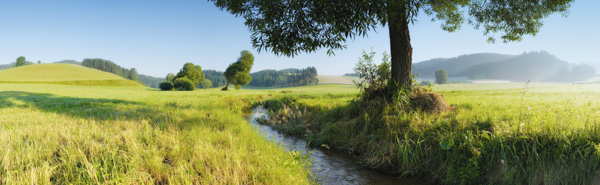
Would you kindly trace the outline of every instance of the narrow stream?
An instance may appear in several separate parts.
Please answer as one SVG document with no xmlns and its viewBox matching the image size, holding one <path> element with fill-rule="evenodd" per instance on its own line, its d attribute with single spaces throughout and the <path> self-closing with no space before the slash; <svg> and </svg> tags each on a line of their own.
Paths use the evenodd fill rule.
<svg viewBox="0 0 600 185">
<path fill-rule="evenodd" d="M 300 152 L 304 154 L 308 153 L 313 163 L 311 170 L 316 175 L 318 184 L 383 184 L 400 184 L 413 185 L 430 184 L 417 179 L 411 178 L 398 178 L 398 175 L 391 175 L 379 172 L 373 169 L 367 168 L 355 163 L 351 156 L 343 153 L 316 147 L 310 147 L 305 140 L 299 137 L 286 135 L 266 125 L 259 124 L 256 119 L 268 116 L 265 109 L 257 106 L 249 117 L 249 123 L 269 140 L 284 146 L 286 150 L 291 150 Z"/>
</svg>

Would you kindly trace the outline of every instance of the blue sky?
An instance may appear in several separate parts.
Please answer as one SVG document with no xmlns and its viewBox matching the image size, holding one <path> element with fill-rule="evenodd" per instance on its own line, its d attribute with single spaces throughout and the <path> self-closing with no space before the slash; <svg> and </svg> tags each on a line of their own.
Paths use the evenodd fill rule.
<svg viewBox="0 0 600 185">
<path fill-rule="evenodd" d="M 222 71 L 239 56 L 240 50 L 249 50 L 256 55 L 253 70 L 316 67 L 320 74 L 337 75 L 351 72 L 362 50 L 374 49 L 380 57 L 382 51 L 389 51 L 389 38 L 387 28 L 379 28 L 366 38 L 357 38 L 346 43 L 348 49 L 336 52 L 336 56 L 328 56 L 325 49 L 312 53 L 304 53 L 293 58 L 281 57 L 265 52 L 258 53 L 251 45 L 249 30 L 243 25 L 244 19 L 220 10 L 207 1 L 109 0 L 86 1 L 70 0 L 36 1 L 24 0 L 0 0 L 0 65 L 14 62 L 18 56 L 25 56 L 27 60 L 35 62 L 39 60 L 46 63 L 67 59 L 82 60 L 86 58 L 101 58 L 110 60 L 126 68 L 135 67 L 139 73 L 160 77 L 164 77 L 168 73 L 175 73 L 187 62 L 201 65 L 203 69 L 214 69 Z M 564 60 L 574 63 L 589 63 L 600 66 L 600 59 L 596 56 L 600 50 L 600 15 L 597 10 L 600 5 L 600 1 L 586 0 L 578 0 L 572 4 L 568 18 L 564 18 L 559 14 L 553 15 L 546 19 L 541 30 L 535 37 L 527 36 L 520 42 L 488 44 L 481 30 L 474 30 L 469 24 L 464 24 L 462 30 L 452 33 L 442 31 L 439 22 L 432 22 L 425 14 L 421 14 L 416 23 L 410 27 L 413 50 L 413 63 L 440 57 L 453 57 L 464 54 L 487 52 L 510 54 L 518 54 L 528 51 L 545 50 Z"/>
</svg>

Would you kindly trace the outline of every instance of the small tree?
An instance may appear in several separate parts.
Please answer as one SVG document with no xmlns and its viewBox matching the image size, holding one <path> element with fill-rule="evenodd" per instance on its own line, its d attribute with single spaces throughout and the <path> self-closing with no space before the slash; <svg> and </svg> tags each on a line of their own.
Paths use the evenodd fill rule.
<svg viewBox="0 0 600 185">
<path fill-rule="evenodd" d="M 200 66 L 199 65 L 195 65 L 192 63 L 186 63 L 180 71 L 175 75 L 174 79 L 175 81 L 180 78 L 186 78 L 194 85 L 192 86 L 197 86 L 199 83 L 205 79 L 204 74 L 202 74 L 202 70 Z"/>
<path fill-rule="evenodd" d="M 169 73 L 166 77 L 166 81 L 173 82 L 175 77 L 176 76 L 172 73 Z"/>
<path fill-rule="evenodd" d="M 243 50 L 240 54 L 240 56 L 235 63 L 230 64 L 230 66 L 225 70 L 224 75 L 227 80 L 227 85 L 221 90 L 228 90 L 229 84 L 234 84 L 236 89 L 240 90 L 241 86 L 247 85 L 250 82 L 252 78 L 249 74 L 253 64 L 254 60 L 254 56 L 247 50 Z"/>
<path fill-rule="evenodd" d="M 363 49 L 362 57 L 359 58 L 359 60 L 354 69 L 355 74 L 362 80 L 358 81 L 353 81 L 355 85 L 363 91 L 363 98 L 366 100 L 379 96 L 384 97 L 387 93 L 386 89 L 388 84 L 388 80 L 391 74 L 390 69 L 390 62 L 389 64 L 390 57 L 387 53 L 383 53 L 382 63 L 378 65 L 372 62 L 375 56 L 375 52 L 371 51 L 370 53 L 366 53 Z"/>
<path fill-rule="evenodd" d="M 195 86 L 191 80 L 185 77 L 181 77 L 183 78 L 179 78 L 175 79 L 174 86 L 175 89 L 180 90 L 189 91 L 193 91 L 195 88 Z"/>
<path fill-rule="evenodd" d="M 26 65 L 26 60 L 25 62 L 26 58 L 23 56 L 21 56 L 17 58 L 16 61 L 15 67 L 18 67 Z"/>
<path fill-rule="evenodd" d="M 447 77 L 447 71 L 444 69 L 440 69 L 442 70 L 437 70 L 435 73 L 436 81 L 434 81 L 438 84 L 446 84 L 448 80 Z"/>
<path fill-rule="evenodd" d="M 41 64 L 41 60 L 39 60 L 38 59 L 37 64 Z"/>
<path fill-rule="evenodd" d="M 138 78 L 137 71 L 135 68 L 131 68 L 133 69 L 129 70 L 128 77 L 128 79 L 135 81 L 137 81 Z"/>
<path fill-rule="evenodd" d="M 168 81 L 164 81 L 160 83 L 159 88 L 162 90 L 172 90 L 174 86 L 172 82 Z"/>
<path fill-rule="evenodd" d="M 213 85 L 211 80 L 206 79 L 204 80 L 201 82 L 200 82 L 199 86 L 204 89 L 209 88 L 211 88 Z"/>
</svg>

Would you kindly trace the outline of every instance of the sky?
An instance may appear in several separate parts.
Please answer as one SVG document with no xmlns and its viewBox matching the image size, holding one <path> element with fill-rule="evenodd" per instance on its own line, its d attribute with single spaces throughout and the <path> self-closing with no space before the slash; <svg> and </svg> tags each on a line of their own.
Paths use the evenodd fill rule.
<svg viewBox="0 0 600 185">
<path fill-rule="evenodd" d="M 0 64 L 14 63 L 19 56 L 25 56 L 28 61 L 48 63 L 68 59 L 80 61 L 86 58 L 100 58 L 110 60 L 125 68 L 136 68 L 138 73 L 159 77 L 178 72 L 185 63 L 190 62 L 200 66 L 204 69 L 225 70 L 229 64 L 235 62 L 241 50 L 248 50 L 256 56 L 252 72 L 268 69 L 303 68 L 310 66 L 316 67 L 319 74 L 326 75 L 340 75 L 353 72 L 353 68 L 364 50 L 377 52 L 376 59 L 378 63 L 382 52 L 389 52 L 389 38 L 387 27 L 380 27 L 369 33 L 367 37 L 358 37 L 345 43 L 347 50 L 336 50 L 335 56 L 328 56 L 325 49 L 310 53 L 303 53 L 292 58 L 280 56 L 264 51 L 259 53 L 252 45 L 248 28 L 243 24 L 245 20 L 219 9 L 209 2 L 204 1 L 158 0 L 51 0 L 0 0 Z M 476 30 L 466 23 L 462 26 L 461 30 L 451 33 L 443 31 L 440 27 L 440 22 L 432 22 L 426 14 L 421 13 L 414 24 L 410 26 L 411 41 L 413 49 L 413 63 L 436 58 L 449 58 L 465 54 L 484 53 L 520 54 L 524 52 L 544 50 L 563 60 L 573 63 L 586 63 L 600 67 L 600 59 L 596 56 L 600 50 L 600 14 L 597 10 L 600 6 L 600 1 L 588 0 L 577 0 L 572 4 L 568 17 L 564 17 L 560 14 L 553 14 L 544 20 L 544 25 L 536 36 L 527 36 L 520 42 L 503 43 L 499 38 L 495 44 L 488 44 L 482 30 Z"/>
</svg>

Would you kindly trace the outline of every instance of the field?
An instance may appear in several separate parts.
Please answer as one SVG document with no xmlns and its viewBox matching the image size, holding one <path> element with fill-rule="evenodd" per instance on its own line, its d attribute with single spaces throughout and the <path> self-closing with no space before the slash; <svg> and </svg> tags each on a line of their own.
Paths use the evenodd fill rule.
<svg viewBox="0 0 600 185">
<path fill-rule="evenodd" d="M 266 94 L 252 91 L 233 91 L 224 93 L 215 89 L 189 92 L 165 92 L 139 87 L 101 87 L 37 84 L 0 84 L 0 184 L 94 184 L 99 183 L 148 184 L 152 183 L 195 184 L 223 184 L 229 182 L 245 184 L 310 184 L 305 168 L 306 162 L 299 154 L 279 150 L 278 146 L 265 140 L 253 130 L 243 117 L 244 113 L 253 103 L 265 98 Z"/>
<path fill-rule="evenodd" d="M 510 184 L 580 184 L 597 180 L 600 149 L 600 84 L 531 84 L 524 89 L 524 84 L 509 83 L 495 84 L 455 84 L 434 86 L 435 91 L 442 93 L 454 110 L 436 116 L 420 112 L 401 113 L 390 110 L 379 115 L 367 115 L 373 112 L 368 106 L 356 108 L 352 103 L 358 91 L 354 86 L 334 84 L 275 89 L 246 89 L 223 92 L 218 89 L 198 90 L 189 92 L 173 91 L 166 92 L 140 87 L 73 86 L 69 85 L 0 83 L 0 180 L 0 184 L 61 184 L 122 183 L 131 184 L 164 183 L 187 184 L 308 184 L 313 183 L 306 168 L 307 162 L 304 156 L 293 152 L 283 152 L 278 146 L 263 139 L 244 119 L 245 112 L 257 104 L 269 104 L 274 115 L 303 112 L 305 116 L 290 121 L 285 125 L 273 125 L 290 133 L 303 135 L 315 145 L 326 144 L 337 150 L 352 152 L 363 158 L 364 164 L 405 175 L 423 176 L 447 184 L 491 183 Z"/>
<path fill-rule="evenodd" d="M 3 70 L 0 70 L 0 83 L 32 83 L 55 84 L 77 85 L 88 86 L 136 86 L 141 87 L 142 85 L 136 82 L 130 80 L 124 79 L 119 76 L 94 69 L 72 64 L 39 64 L 35 65 L 30 65 Z"/>
</svg>

